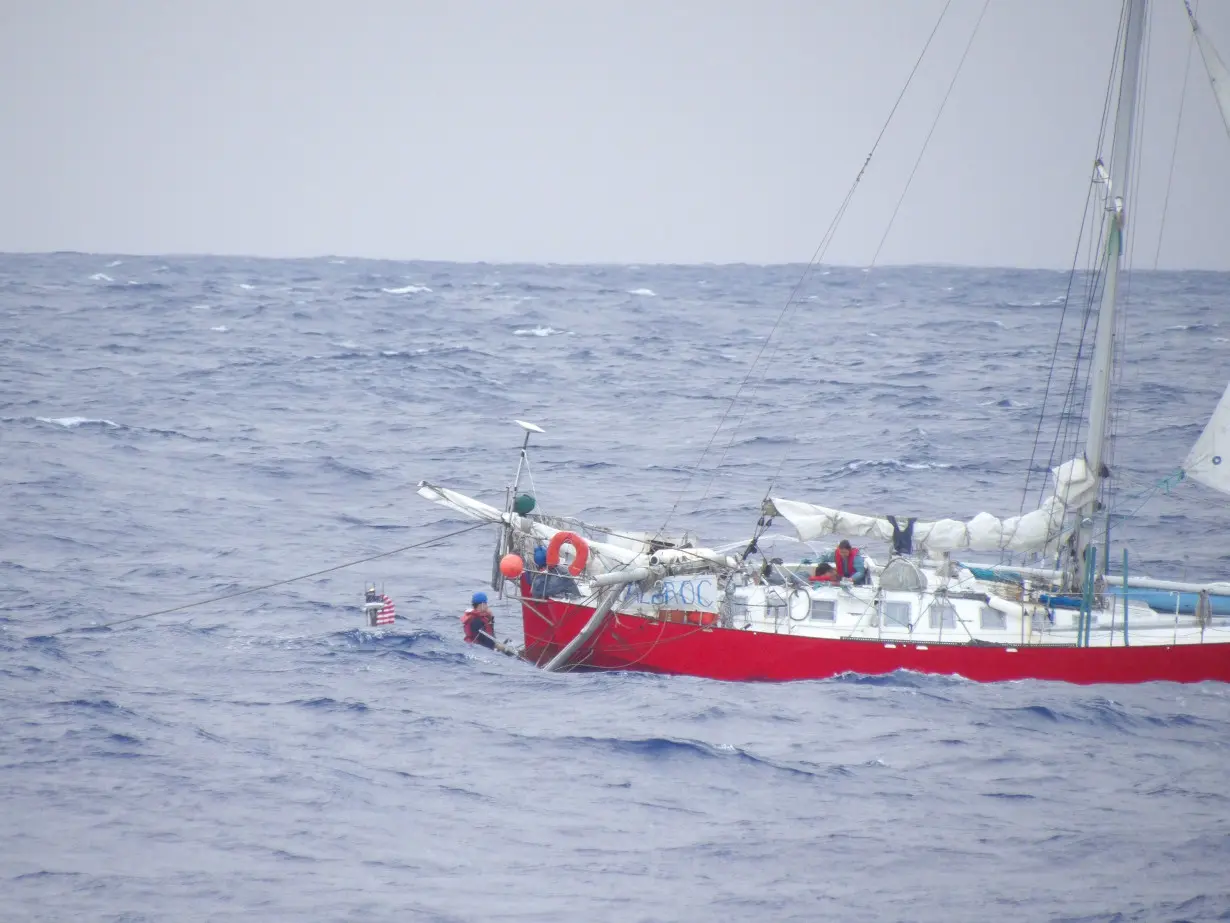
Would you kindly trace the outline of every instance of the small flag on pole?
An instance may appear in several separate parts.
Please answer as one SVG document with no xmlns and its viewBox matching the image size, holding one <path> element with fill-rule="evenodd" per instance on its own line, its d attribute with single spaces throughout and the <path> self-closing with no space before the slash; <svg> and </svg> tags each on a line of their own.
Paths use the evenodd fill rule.
<svg viewBox="0 0 1230 923">
<path fill-rule="evenodd" d="M 389 596 L 377 591 L 376 586 L 371 586 L 366 589 L 363 610 L 366 626 L 371 627 L 377 627 L 390 625 L 394 623 L 396 616 L 394 603 Z"/>
<path fill-rule="evenodd" d="M 384 605 L 377 613 L 375 619 L 375 625 L 380 626 L 393 624 L 395 620 L 395 607 L 393 602 L 389 596 L 382 594 L 381 599 Z"/>
</svg>

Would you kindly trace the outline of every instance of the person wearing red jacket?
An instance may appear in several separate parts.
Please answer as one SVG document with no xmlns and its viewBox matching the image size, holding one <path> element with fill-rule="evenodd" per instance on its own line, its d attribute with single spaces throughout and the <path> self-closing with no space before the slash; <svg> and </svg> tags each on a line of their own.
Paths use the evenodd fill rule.
<svg viewBox="0 0 1230 923">
<path fill-rule="evenodd" d="M 812 576 L 808 578 L 810 583 L 816 584 L 829 583 L 836 583 L 840 582 L 840 578 L 832 565 L 826 562 L 822 562 L 816 565 L 815 570 Z"/>
<path fill-rule="evenodd" d="M 461 617 L 465 642 L 475 644 L 494 650 L 499 646 L 494 634 L 494 616 L 489 607 L 487 595 L 480 591 L 473 594 L 471 607 Z"/>
</svg>

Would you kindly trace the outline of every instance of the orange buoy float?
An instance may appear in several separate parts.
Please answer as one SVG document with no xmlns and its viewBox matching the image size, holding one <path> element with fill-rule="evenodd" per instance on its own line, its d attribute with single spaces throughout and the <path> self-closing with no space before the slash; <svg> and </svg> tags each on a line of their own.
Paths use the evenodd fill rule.
<svg viewBox="0 0 1230 923">
<path fill-rule="evenodd" d="M 511 580 L 517 579 L 522 573 L 524 569 L 524 563 L 522 558 L 518 555 L 514 553 L 510 553 L 503 556 L 499 563 L 499 568 L 502 575 Z"/>
<path fill-rule="evenodd" d="M 584 571 L 589 555 L 589 547 L 585 539 L 575 533 L 568 531 L 560 531 L 555 534 L 550 541 L 547 548 L 547 567 L 553 567 L 560 564 L 560 550 L 565 543 L 571 545 L 577 555 L 567 570 L 573 577 L 578 576 Z"/>
</svg>

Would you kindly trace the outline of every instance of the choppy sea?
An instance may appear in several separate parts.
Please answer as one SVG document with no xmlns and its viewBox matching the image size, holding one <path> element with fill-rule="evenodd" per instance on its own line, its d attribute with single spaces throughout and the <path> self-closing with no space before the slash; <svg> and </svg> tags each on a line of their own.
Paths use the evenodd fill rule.
<svg viewBox="0 0 1230 923">
<path fill-rule="evenodd" d="M 782 317 L 802 267 L 499 265 L 61 254 L 0 257 L 0 918 L 7 920 L 871 921 L 1038 920 L 1130 921 L 1230 919 L 1230 687 L 1219 684 L 1080 687 L 1030 682 L 990 685 L 913 675 L 754 686 L 635 674 L 554 675 L 462 644 L 457 614 L 489 577 L 494 536 L 485 530 L 242 596 L 240 592 L 444 536 L 467 525 L 414 495 L 424 478 L 500 503 L 516 467 L 523 418 L 546 429 L 529 447 L 539 509 L 630 529 L 687 528 L 715 546 L 747 539 L 766 490 L 851 509 L 935 516 L 1018 512 L 1029 459 L 1045 470 L 1052 430 L 1035 430 L 1049 375 L 1052 410 L 1070 372 L 1050 362 L 1068 279 L 1062 273 L 954 268 L 816 269 Z M 1134 571 L 1193 578 L 1230 574 L 1230 501 L 1188 482 L 1157 486 L 1176 470 L 1230 378 L 1230 274 L 1145 272 L 1132 278 L 1114 472 Z M 394 630 L 363 631 L 358 608 L 367 582 L 381 586 L 399 608 Z M 510 602 L 497 602 L 497 634 L 517 641 L 521 629 Z M 106 627 L 110 623 L 226 595 L 224 600 Z M 808 552 L 776 529 L 782 554 Z"/>
</svg>

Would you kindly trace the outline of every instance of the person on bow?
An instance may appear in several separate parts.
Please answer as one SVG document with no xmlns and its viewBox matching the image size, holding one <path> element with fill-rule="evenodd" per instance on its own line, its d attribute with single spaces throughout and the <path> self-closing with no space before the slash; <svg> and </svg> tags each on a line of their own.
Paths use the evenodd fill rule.
<svg viewBox="0 0 1230 923">
<path fill-rule="evenodd" d="M 533 549 L 533 567 L 526 570 L 532 574 L 530 585 L 530 596 L 536 599 L 547 599 L 546 588 L 546 583 L 548 575 L 548 569 L 546 563 L 546 548 L 540 545 Z"/>
<path fill-rule="evenodd" d="M 868 583 L 868 577 L 865 560 L 858 548 L 852 547 L 850 542 L 846 539 L 842 539 L 832 554 L 826 557 L 826 561 L 832 564 L 837 575 L 838 580 L 842 581 L 849 580 L 855 585 L 862 585 Z"/>
<path fill-rule="evenodd" d="M 560 597 L 576 597 L 581 595 L 576 582 L 563 565 L 547 566 L 547 551 L 545 547 L 539 546 L 534 549 L 533 556 L 535 572 L 531 580 L 531 596 L 536 599 L 544 599 Z"/>
<path fill-rule="evenodd" d="M 494 632 L 494 616 L 489 607 L 487 593 L 481 591 L 473 593 L 471 607 L 461 617 L 465 643 L 477 644 L 488 649 L 494 650 L 502 646 L 496 640 Z"/>
</svg>

